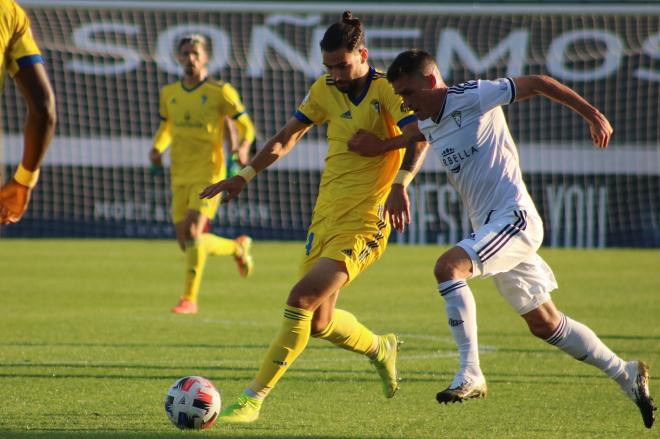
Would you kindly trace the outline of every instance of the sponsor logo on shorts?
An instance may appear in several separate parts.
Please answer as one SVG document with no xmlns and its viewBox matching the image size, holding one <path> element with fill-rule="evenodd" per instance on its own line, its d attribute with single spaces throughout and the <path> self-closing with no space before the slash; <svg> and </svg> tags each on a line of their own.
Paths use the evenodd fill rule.
<svg viewBox="0 0 660 439">
<path fill-rule="evenodd" d="M 454 327 L 458 326 L 464 323 L 464 321 L 462 320 L 455 320 L 450 318 L 448 321 L 449 326 Z"/>
</svg>

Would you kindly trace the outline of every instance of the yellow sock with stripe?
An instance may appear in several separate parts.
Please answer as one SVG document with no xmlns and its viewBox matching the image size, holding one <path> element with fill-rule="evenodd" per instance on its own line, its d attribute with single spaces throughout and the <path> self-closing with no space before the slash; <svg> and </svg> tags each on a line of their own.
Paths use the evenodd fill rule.
<svg viewBox="0 0 660 439">
<path fill-rule="evenodd" d="M 190 241 L 186 244 L 185 255 L 185 268 L 186 266 L 185 276 L 184 293 L 183 298 L 196 303 L 200 285 L 206 261 L 206 250 L 201 239 L 195 241 Z"/>
<path fill-rule="evenodd" d="M 286 305 L 284 311 L 284 318 L 279 334 L 269 349 L 258 373 L 248 389 L 255 396 L 262 398 L 271 390 L 293 362 L 305 348 L 310 338 L 311 322 L 314 312 Z"/>
<path fill-rule="evenodd" d="M 235 240 L 221 237 L 214 234 L 208 233 L 203 233 L 201 237 L 202 242 L 206 250 L 207 254 L 214 255 L 231 255 L 235 254 L 237 246 Z"/>
<path fill-rule="evenodd" d="M 312 334 L 313 337 L 327 340 L 339 347 L 358 353 L 370 356 L 376 355 L 379 347 L 378 340 L 378 336 L 371 331 L 359 322 L 354 315 L 346 311 L 339 309 L 335 309 L 332 320 L 322 332 Z"/>
</svg>

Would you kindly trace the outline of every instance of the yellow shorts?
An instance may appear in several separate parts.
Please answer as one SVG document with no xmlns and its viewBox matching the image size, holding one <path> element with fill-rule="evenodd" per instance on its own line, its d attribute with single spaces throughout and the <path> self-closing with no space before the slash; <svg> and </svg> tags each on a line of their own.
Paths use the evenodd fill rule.
<svg viewBox="0 0 660 439">
<path fill-rule="evenodd" d="M 187 185 L 178 185 L 172 187 L 172 215 L 173 223 L 176 224 L 184 220 L 188 210 L 198 211 L 203 215 L 210 219 L 214 218 L 218 208 L 220 197 L 217 196 L 212 199 L 199 199 L 199 193 L 209 184 L 201 183 Z"/>
<path fill-rule="evenodd" d="M 312 268 L 319 258 L 327 258 L 344 262 L 348 271 L 349 279 L 344 286 L 348 285 L 356 276 L 381 257 L 386 248 L 391 229 L 390 224 L 382 219 L 372 222 L 352 219 L 346 221 L 313 217 L 308 232 L 304 258 L 300 266 L 299 273 L 301 278 Z"/>
</svg>

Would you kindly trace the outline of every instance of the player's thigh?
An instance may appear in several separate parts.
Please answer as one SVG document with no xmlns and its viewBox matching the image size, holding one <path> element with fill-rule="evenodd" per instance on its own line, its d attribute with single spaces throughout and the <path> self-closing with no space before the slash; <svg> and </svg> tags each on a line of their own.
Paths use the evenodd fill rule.
<svg viewBox="0 0 660 439">
<path fill-rule="evenodd" d="M 510 270 L 536 253 L 543 239 L 543 227 L 541 219 L 536 215 L 528 215 L 525 211 L 514 210 L 506 212 L 495 218 L 491 222 L 480 227 L 470 238 L 460 241 L 457 245 L 465 250 L 472 260 L 472 271 L 474 277 L 487 277 Z"/>
<path fill-rule="evenodd" d="M 211 199 L 200 199 L 199 194 L 208 184 L 204 183 L 199 183 L 188 186 L 188 195 L 187 206 L 188 210 L 196 211 L 208 219 L 213 219 L 216 215 L 219 204 L 220 197 L 216 196 Z"/>
<path fill-rule="evenodd" d="M 311 270 L 319 258 L 326 258 L 342 262 L 346 267 L 348 274 L 347 285 L 358 275 L 381 257 L 387 246 L 387 241 L 391 230 L 389 224 L 384 221 L 367 222 L 358 220 L 341 222 L 322 220 L 313 222 L 309 229 L 305 255 L 300 267 L 301 277 Z"/>
<path fill-rule="evenodd" d="M 317 310 L 320 306 L 326 302 L 331 303 L 332 296 L 345 284 L 348 279 L 348 273 L 343 262 L 327 258 L 321 257 L 316 262 L 312 268 L 299 280 L 293 288 L 289 296 L 287 303 L 288 305 L 311 310 Z"/>
<path fill-rule="evenodd" d="M 171 190 L 172 194 L 171 202 L 172 216 L 172 220 L 175 225 L 183 222 L 186 216 L 188 208 L 188 190 L 187 186 L 183 185 L 177 186 L 172 186 Z"/>
<path fill-rule="evenodd" d="M 534 253 L 524 261 L 520 263 L 509 271 L 496 274 L 493 277 L 496 287 L 502 296 L 519 315 L 524 315 L 538 308 L 538 307 L 551 300 L 550 292 L 557 288 L 557 283 L 554 275 L 551 269 L 548 265 L 538 254 Z"/>
</svg>

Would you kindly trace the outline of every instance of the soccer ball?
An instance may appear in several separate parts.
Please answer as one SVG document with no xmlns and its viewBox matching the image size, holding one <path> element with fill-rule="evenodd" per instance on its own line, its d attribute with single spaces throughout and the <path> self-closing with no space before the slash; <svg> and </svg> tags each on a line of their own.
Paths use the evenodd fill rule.
<svg viewBox="0 0 660 439">
<path fill-rule="evenodd" d="M 166 413 L 171 422 L 180 429 L 205 429 L 210 427 L 216 420 L 221 408 L 221 398 L 219 393 L 211 381 L 205 378 L 197 376 L 188 376 L 177 380 L 175 384 L 170 387 L 164 400 Z"/>
</svg>

